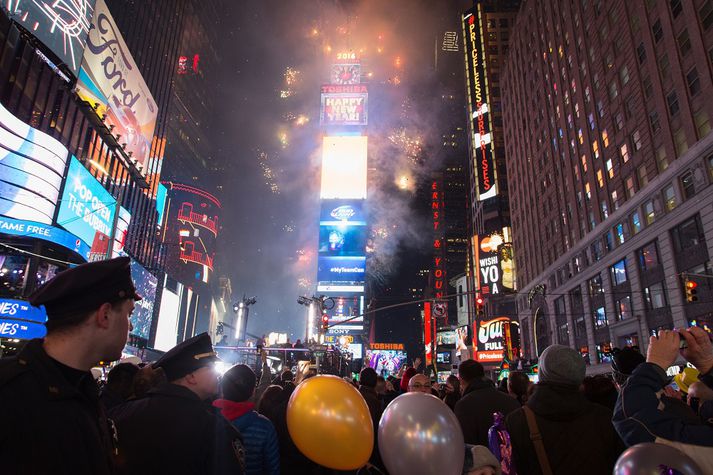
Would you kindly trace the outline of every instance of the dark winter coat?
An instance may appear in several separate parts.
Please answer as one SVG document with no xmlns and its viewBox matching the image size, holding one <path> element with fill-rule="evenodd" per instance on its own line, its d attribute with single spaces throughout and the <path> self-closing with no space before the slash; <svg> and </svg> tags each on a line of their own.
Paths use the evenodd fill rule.
<svg viewBox="0 0 713 475">
<path fill-rule="evenodd" d="M 598 475 L 612 473 L 615 462 L 624 448 L 611 423 L 612 412 L 606 407 L 587 401 L 576 386 L 565 386 L 540 383 L 536 385 L 534 392 L 526 404 L 535 414 L 536 420 L 552 470 L 555 475 L 586 474 Z M 511 439 L 514 461 L 518 473 L 533 475 L 542 474 L 532 440 L 523 407 L 506 416 L 506 426 Z"/>
<path fill-rule="evenodd" d="M 493 423 L 493 412 L 501 412 L 506 415 L 520 407 L 519 403 L 513 398 L 497 390 L 490 382 L 482 380 L 469 383 L 461 398 L 455 405 L 455 414 L 459 420 L 466 444 L 488 446 L 488 432 Z"/>
<path fill-rule="evenodd" d="M 99 401 L 99 390 L 90 373 L 82 376 L 73 384 L 65 378 L 57 363 L 48 356 L 42 346 L 43 340 L 29 341 L 19 354 L 13 357 L 0 360 L 0 419 L 2 426 L 0 433 L 0 472 L 10 474 L 53 475 L 108 474 L 112 473 L 113 432 Z"/>
<path fill-rule="evenodd" d="M 383 407 L 381 399 L 374 388 L 361 385 L 359 389 L 360 394 L 364 397 L 370 412 L 374 429 L 374 447 L 370 458 L 370 462 L 383 470 L 383 463 L 378 446 L 378 427 L 383 411 Z"/>
<path fill-rule="evenodd" d="M 244 473 L 244 451 L 240 434 L 217 410 L 201 401 L 197 395 L 187 388 L 169 383 L 165 383 L 147 392 L 145 397 L 128 402 L 113 409 L 110 413 L 115 422 L 119 436 L 119 453 L 117 459 L 117 466 L 123 474 L 153 474 L 157 473 L 194 474 L 198 473 L 235 475 Z"/>
</svg>

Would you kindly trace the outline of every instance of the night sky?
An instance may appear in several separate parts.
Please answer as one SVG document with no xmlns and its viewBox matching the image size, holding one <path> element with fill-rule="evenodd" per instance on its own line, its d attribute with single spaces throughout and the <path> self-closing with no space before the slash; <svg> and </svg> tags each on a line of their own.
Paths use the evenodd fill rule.
<svg viewBox="0 0 713 475">
<path fill-rule="evenodd" d="M 257 303 L 251 310 L 248 332 L 256 335 L 278 330 L 292 335 L 293 341 L 304 336 L 306 309 L 296 304 L 297 295 L 311 295 L 315 290 L 318 229 L 321 131 L 319 127 L 320 85 L 328 82 L 328 67 L 338 51 L 355 51 L 362 59 L 362 75 L 373 73 L 369 81 L 369 208 L 375 251 L 366 270 L 375 284 L 378 306 L 394 303 L 403 296 L 404 273 L 413 274 L 414 260 L 409 257 L 411 253 L 423 254 L 430 230 L 425 217 L 416 212 L 415 192 L 428 171 L 438 166 L 428 150 L 441 139 L 433 117 L 437 102 L 429 93 L 433 80 L 434 43 L 440 14 L 429 0 L 368 1 L 252 1 L 230 2 L 221 27 L 225 41 L 218 47 L 223 59 L 218 83 L 218 124 L 212 132 L 218 157 L 230 164 L 224 178 L 223 241 L 216 260 L 223 263 L 218 271 L 231 277 L 235 296 L 257 296 Z M 376 331 L 393 342 L 419 338 L 420 330 L 417 307 L 383 317 Z"/>
</svg>

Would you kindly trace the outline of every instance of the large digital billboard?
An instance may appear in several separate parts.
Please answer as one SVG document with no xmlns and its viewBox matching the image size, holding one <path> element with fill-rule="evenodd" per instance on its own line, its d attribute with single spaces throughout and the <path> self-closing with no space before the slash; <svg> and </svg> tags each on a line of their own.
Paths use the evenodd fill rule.
<svg viewBox="0 0 713 475">
<path fill-rule="evenodd" d="M 463 15 L 463 33 L 465 45 L 465 53 L 467 88 L 468 97 L 467 108 L 470 121 L 470 140 L 472 156 L 478 177 L 477 195 L 479 200 L 484 200 L 496 196 L 497 190 L 495 163 L 495 142 L 492 136 L 493 129 L 488 76 L 484 44 L 483 27 L 484 16 L 481 3 Z"/>
<path fill-rule="evenodd" d="M 476 262 L 478 270 L 481 293 L 485 295 L 490 294 L 499 294 L 503 292 L 511 292 L 515 290 L 515 278 L 514 255 L 510 238 L 509 228 L 503 228 L 502 232 L 495 232 L 479 238 L 479 244 L 477 249 Z"/>
<path fill-rule="evenodd" d="M 131 276 L 138 294 L 142 297 L 142 300 L 135 302 L 135 307 L 130 319 L 132 326 L 131 335 L 148 340 L 150 331 L 153 314 L 153 310 L 157 287 L 157 278 L 139 264 L 132 260 L 130 268 L 131 272 Z"/>
<path fill-rule="evenodd" d="M 321 204 L 320 225 L 366 225 L 366 218 L 363 210 L 364 200 L 322 200 Z"/>
<path fill-rule="evenodd" d="M 364 288 L 366 257 L 362 256 L 351 257 L 343 256 L 318 256 L 318 276 L 319 286 L 318 290 L 323 291 L 347 291 L 362 292 Z M 329 290 L 323 287 L 329 287 Z"/>
<path fill-rule="evenodd" d="M 125 151 L 131 154 L 145 174 L 148 170 L 148 164 L 153 135 L 157 117 L 158 107 L 104 1 L 97 0 L 92 23 L 93 27 L 87 38 L 87 45 L 77 83 L 77 92 L 80 98 L 94 105 L 98 105 L 96 111 L 99 116 L 106 116 L 105 123 L 109 128 L 113 127 L 113 134 L 121 136 L 117 142 L 126 144 Z"/>
<path fill-rule="evenodd" d="M 116 211 L 116 200 L 89 172 L 79 161 L 76 157 L 72 156 L 57 219 L 57 224 L 78 237 L 88 245 L 95 246 L 98 240 L 108 239 L 114 225 L 114 215 Z"/>
<path fill-rule="evenodd" d="M 79 254 L 85 260 L 89 260 L 90 250 L 90 246 L 85 243 L 76 236 L 62 229 L 36 222 L 16 220 L 9 218 L 0 217 L 0 233 L 39 239 L 54 243 Z"/>
<path fill-rule="evenodd" d="M 53 218 L 68 154 L 67 150 L 59 141 L 19 120 L 0 104 L 0 215 L 15 219 L 31 221 L 50 225 Z"/>
<path fill-rule="evenodd" d="M 330 72 L 330 83 L 336 85 L 348 85 L 359 84 L 361 79 L 361 68 L 359 63 L 354 62 L 352 63 L 348 63 L 332 64 Z"/>
<path fill-rule="evenodd" d="M 503 360 L 505 347 L 504 336 L 504 324 L 509 321 L 509 317 L 499 317 L 486 320 L 477 320 L 474 324 L 475 332 L 477 336 L 476 351 L 476 360 L 480 362 L 491 363 L 499 363 Z"/>
<path fill-rule="evenodd" d="M 380 375 L 384 376 L 397 374 L 401 368 L 407 361 L 407 355 L 405 351 L 395 350 L 380 350 L 370 349 L 366 351 L 366 358 L 365 363 L 376 371 Z"/>
<path fill-rule="evenodd" d="M 320 199 L 365 199 L 367 195 L 367 136 L 325 136 L 323 139 Z"/>
<path fill-rule="evenodd" d="M 367 233 L 366 226 L 328 225 L 320 225 L 319 247 L 318 251 L 320 256 L 364 256 L 365 249 L 367 238 Z"/>
<path fill-rule="evenodd" d="M 368 92 L 339 92 L 335 93 L 323 92 L 321 96 L 320 123 L 325 126 L 350 125 L 364 126 L 367 125 L 368 119 Z M 357 86 L 361 89 L 366 90 L 366 86 Z"/>
<path fill-rule="evenodd" d="M 62 64 L 66 65 L 75 76 L 80 66 L 91 22 L 93 15 L 95 0 L 65 0 L 61 1 L 41 0 L 11 0 L 2 3 L 3 7 L 10 19 L 15 20 L 47 46 Z"/>
<path fill-rule="evenodd" d="M 154 346 L 155 350 L 168 351 L 176 345 L 178 336 L 178 325 L 180 310 L 181 292 L 177 294 L 164 287 L 162 291 L 156 332 Z"/>
</svg>

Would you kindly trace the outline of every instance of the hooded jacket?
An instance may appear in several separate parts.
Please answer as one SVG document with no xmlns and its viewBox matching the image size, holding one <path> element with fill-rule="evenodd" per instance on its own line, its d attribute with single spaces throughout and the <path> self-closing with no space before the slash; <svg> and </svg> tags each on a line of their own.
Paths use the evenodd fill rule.
<svg viewBox="0 0 713 475">
<path fill-rule="evenodd" d="M 624 448 L 611 423 L 611 411 L 606 407 L 587 401 L 576 386 L 569 386 L 539 383 L 526 404 L 535 414 L 536 420 L 553 474 L 590 474 L 594 475 L 611 473 L 618 457 Z M 538 475 L 542 473 L 534 446 L 530 438 L 530 431 L 523 408 L 519 408 L 506 417 L 506 424 L 511 440 L 515 465 L 519 474 Z"/>
<path fill-rule="evenodd" d="M 506 415 L 520 407 L 517 400 L 497 390 L 490 381 L 476 380 L 468 384 L 461 399 L 456 403 L 454 412 L 460 423 L 465 443 L 468 444 L 488 446 L 488 432 L 493 423 L 493 412 L 500 412 Z"/>
</svg>

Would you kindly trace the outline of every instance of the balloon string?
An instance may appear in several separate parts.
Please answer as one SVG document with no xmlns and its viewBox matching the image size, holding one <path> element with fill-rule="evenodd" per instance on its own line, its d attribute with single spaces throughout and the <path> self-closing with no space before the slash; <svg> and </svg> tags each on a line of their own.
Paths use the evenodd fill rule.
<svg viewBox="0 0 713 475">
<path fill-rule="evenodd" d="M 362 467 L 357 471 L 357 475 L 359 475 L 364 468 L 366 468 L 370 470 L 374 470 L 380 474 L 383 475 L 387 475 L 375 466 L 369 463 L 366 464 L 366 465 Z M 370 473 L 372 472 L 367 472 Z"/>
</svg>

